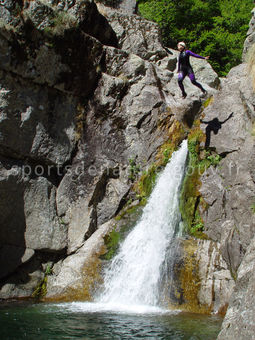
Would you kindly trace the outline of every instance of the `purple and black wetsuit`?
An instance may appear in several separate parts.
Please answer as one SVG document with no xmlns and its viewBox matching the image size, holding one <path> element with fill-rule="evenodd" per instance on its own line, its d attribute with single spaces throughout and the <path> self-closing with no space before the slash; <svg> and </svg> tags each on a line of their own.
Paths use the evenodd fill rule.
<svg viewBox="0 0 255 340">
<path fill-rule="evenodd" d="M 183 82 L 184 78 L 188 75 L 193 85 L 194 85 L 201 89 L 201 90 L 204 94 L 206 92 L 202 85 L 196 81 L 195 77 L 194 72 L 191 65 L 189 60 L 190 56 L 197 58 L 204 59 L 206 58 L 196 54 L 189 50 L 185 50 L 181 52 L 180 53 L 178 61 L 178 83 L 180 88 L 182 92 L 183 97 L 186 97 L 187 95 L 184 88 Z"/>
</svg>

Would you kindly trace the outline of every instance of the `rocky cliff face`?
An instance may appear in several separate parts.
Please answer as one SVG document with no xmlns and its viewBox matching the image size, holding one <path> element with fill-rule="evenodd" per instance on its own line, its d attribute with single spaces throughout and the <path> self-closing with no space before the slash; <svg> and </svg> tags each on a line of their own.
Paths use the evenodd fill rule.
<svg viewBox="0 0 255 340">
<path fill-rule="evenodd" d="M 252 72 L 247 72 L 247 65 L 245 64 L 239 66 L 231 71 L 226 81 L 226 92 L 229 85 L 231 86 L 231 91 L 236 93 L 235 107 L 229 106 L 230 111 L 234 111 L 233 120 L 235 116 L 237 118 L 231 122 L 236 126 L 240 126 L 239 131 L 239 137 L 232 132 L 228 138 L 233 151 L 229 153 L 224 161 L 222 170 L 219 174 L 221 178 L 219 184 L 222 185 L 221 189 L 217 186 L 217 197 L 216 202 L 220 199 L 218 195 L 220 191 L 225 195 L 226 199 L 221 220 L 223 222 L 221 230 L 217 228 L 221 240 L 223 255 L 228 263 L 231 270 L 235 275 L 236 282 L 233 293 L 230 298 L 229 306 L 218 339 L 222 340 L 235 339 L 252 339 L 255 333 L 254 314 L 255 316 L 254 303 L 254 256 L 255 234 L 255 212 L 254 207 L 255 185 L 254 168 L 255 170 L 254 157 L 255 150 L 254 131 L 254 124 L 255 116 L 254 111 L 255 103 L 254 86 L 252 89 L 252 83 L 254 80 L 254 56 L 250 55 L 248 69 Z M 249 55 L 254 49 L 254 36 L 255 32 L 254 21 L 254 9 L 253 11 L 247 38 L 245 42 L 244 56 Z M 230 124 L 230 129 L 228 133 L 234 128 Z M 240 137 L 242 137 L 238 143 L 237 142 Z M 227 102 L 227 98 L 223 101 Z M 215 147 L 217 142 L 214 142 Z"/>
<path fill-rule="evenodd" d="M 1 157 L 1 298 L 31 296 L 35 288 L 44 278 L 45 270 L 57 262 L 53 272 L 57 278 L 49 277 L 48 294 L 65 296 L 66 288 L 79 286 L 83 280 L 82 268 L 88 253 L 84 251 L 91 236 L 96 237 L 108 222 L 118 213 L 128 200 L 133 185 L 131 160 L 140 166 L 140 172 L 154 162 L 162 144 L 166 142 L 171 133 L 170 129 L 178 117 L 181 121 L 188 111 L 192 120 L 199 111 L 202 103 L 197 90 L 191 89 L 193 97 L 184 104 L 180 102 L 174 72 L 176 65 L 176 52 L 162 49 L 157 26 L 136 16 L 99 5 L 101 15 L 93 1 L 7 1 L 0 5 L 1 17 L 0 51 L 1 87 L 0 149 Z M 198 61 L 195 66 L 202 80 L 210 86 L 217 86 L 218 77 L 204 61 Z M 72 264 L 78 257 L 80 264 Z"/>
<path fill-rule="evenodd" d="M 134 1 L 124 1 L 114 9 L 115 3 L 86 1 L 10 1 L 1 4 L 0 41 L 1 46 L 0 55 L 0 190 L 1 194 L 0 247 L 1 271 L 0 298 L 26 297 L 46 294 L 43 288 L 47 280 L 47 299 L 89 299 L 92 287 L 101 280 L 99 273 L 109 247 L 108 241 L 115 233 L 133 223 L 159 169 L 163 166 L 182 139 L 194 132 L 193 122 L 204 137 L 199 146 L 201 160 L 205 157 L 206 150 L 210 150 L 210 157 L 217 157 L 220 161 L 217 168 L 211 166 L 203 173 L 199 190 L 204 204 L 195 204 L 201 215 L 207 240 L 184 239 L 179 262 L 187 264 L 178 271 L 180 279 L 177 284 L 184 298 L 181 304 L 191 305 L 196 299 L 196 306 L 185 308 L 189 310 L 218 312 L 226 308 L 233 289 L 230 305 L 223 327 L 223 338 L 230 340 L 241 298 L 249 315 L 254 315 L 249 295 L 252 290 L 252 272 L 250 266 L 253 254 L 255 177 L 254 170 L 254 93 L 244 64 L 233 69 L 226 79 L 220 80 L 207 62 L 200 60 L 193 60 L 197 77 L 208 91 L 211 100 L 202 97 L 199 90 L 186 81 L 188 99 L 181 99 L 176 77 L 177 51 L 162 48 L 158 27 L 134 14 Z M 187 284 L 187 278 L 192 281 L 192 272 L 200 282 L 193 291 Z"/>
</svg>

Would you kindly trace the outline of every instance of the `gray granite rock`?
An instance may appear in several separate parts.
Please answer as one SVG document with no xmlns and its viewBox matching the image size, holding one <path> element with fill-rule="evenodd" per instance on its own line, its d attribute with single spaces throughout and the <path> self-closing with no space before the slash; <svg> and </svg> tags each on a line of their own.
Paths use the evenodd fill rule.
<svg viewBox="0 0 255 340">
<path fill-rule="evenodd" d="M 253 156 L 255 146 L 254 139 L 252 135 L 252 123 L 247 114 L 246 106 L 242 97 L 249 93 L 247 101 L 251 100 L 254 96 L 249 88 L 251 85 L 248 80 L 245 65 L 240 65 L 232 70 L 222 85 L 220 92 L 215 96 L 213 104 L 208 107 L 205 111 L 205 116 L 202 121 L 202 126 L 206 134 L 206 146 L 211 148 L 224 157 L 220 164 L 217 168 L 211 167 L 202 175 L 202 186 L 200 191 L 209 207 L 203 212 L 203 216 L 205 223 L 206 232 L 211 239 L 221 242 L 221 251 L 225 260 L 228 264 L 233 275 L 235 276 L 249 243 L 255 232 L 254 215 L 251 208 L 252 203 L 246 202 L 252 202 L 255 195 L 255 185 L 253 179 L 254 160 Z M 240 90 L 244 93 L 241 97 Z"/>
<path fill-rule="evenodd" d="M 111 7 L 119 10 L 127 14 L 131 15 L 135 13 L 136 11 L 137 5 L 137 1 L 135 0 L 96 0 L 96 3 L 101 4 L 102 4 L 105 6 Z"/>
<path fill-rule="evenodd" d="M 119 48 L 129 53 L 135 54 L 145 59 L 149 59 L 154 55 L 157 60 L 167 56 L 167 53 L 163 47 L 162 47 L 158 25 L 152 22 L 146 20 L 136 15 L 131 16 L 123 12 L 114 10 L 99 4 L 98 7 L 100 12 L 104 14 L 111 25 L 116 35 L 118 40 L 118 44 Z"/>
<path fill-rule="evenodd" d="M 100 278 L 101 262 L 98 258 L 100 254 L 102 255 L 105 251 L 104 240 L 104 236 L 111 231 L 114 226 L 115 220 L 111 220 L 101 226 L 84 244 L 76 253 L 69 256 L 63 261 L 56 264 L 53 268 L 53 275 L 48 277 L 48 283 L 47 288 L 48 292 L 46 296 L 47 299 L 59 299 L 70 300 L 84 298 L 90 298 L 97 279 Z"/>
<path fill-rule="evenodd" d="M 255 299 L 254 295 L 255 283 L 255 239 L 253 238 L 250 242 L 249 246 L 241 264 L 238 270 L 237 280 L 234 291 L 231 297 L 227 313 L 223 322 L 221 331 L 217 338 L 219 340 L 241 339 L 239 340 L 253 339 L 255 334 L 254 311 Z"/>
<path fill-rule="evenodd" d="M 246 64 L 242 64 L 232 69 L 226 79 L 222 80 L 220 90 L 214 97 L 213 103 L 204 110 L 205 116 L 202 120 L 201 126 L 206 134 L 205 146 L 224 157 L 217 168 L 211 166 L 201 177 L 202 184 L 200 191 L 207 205 L 207 209 L 201 211 L 205 225 L 205 231 L 208 236 L 219 243 L 222 256 L 227 265 L 232 277 L 236 282 L 233 293 L 230 298 L 229 307 L 218 339 L 250 339 L 254 333 L 254 311 L 251 292 L 254 288 L 251 272 L 253 252 L 253 241 L 255 233 L 255 217 L 253 209 L 253 205 L 255 194 L 254 167 L 254 159 L 255 145 L 253 128 L 254 118 L 254 109 L 253 105 L 255 96 L 247 70 Z M 241 273 L 248 273 L 246 276 Z"/>
<path fill-rule="evenodd" d="M 56 188 L 46 179 L 41 177 L 35 180 L 30 180 L 24 191 L 24 211 L 26 223 L 25 240 L 26 247 L 36 250 L 41 250 L 54 252 L 62 250 L 66 248 L 67 244 L 66 240 L 67 236 L 67 229 L 65 225 L 60 222 L 56 214 L 55 205 Z"/>
<path fill-rule="evenodd" d="M 198 295 L 199 302 L 201 305 L 210 306 L 212 313 L 220 313 L 224 311 L 228 305 L 231 294 L 235 285 L 235 282 L 231 276 L 229 269 L 227 264 L 222 257 L 220 249 L 220 243 L 215 242 L 207 240 L 198 240 L 197 250 L 195 254 L 197 261 L 199 269 L 199 276 L 201 280 L 200 285 L 200 289 Z"/>
<path fill-rule="evenodd" d="M 11 74 L 0 71 L 0 105 L 1 109 L 0 124 L 0 147 L 1 153 L 9 157 L 28 158 L 41 161 L 42 165 L 47 164 L 62 165 L 70 159 L 73 150 L 75 146 L 75 128 L 76 100 L 71 101 L 65 96 L 50 90 L 46 87 L 40 87 L 32 84 L 21 78 L 18 83 Z"/>
</svg>

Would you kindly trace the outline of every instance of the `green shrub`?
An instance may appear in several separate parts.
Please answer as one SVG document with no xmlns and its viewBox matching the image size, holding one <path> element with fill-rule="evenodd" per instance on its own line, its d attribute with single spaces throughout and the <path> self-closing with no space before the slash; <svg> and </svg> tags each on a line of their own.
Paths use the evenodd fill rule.
<svg viewBox="0 0 255 340">
<path fill-rule="evenodd" d="M 161 29 L 163 42 L 167 47 L 176 48 L 178 41 L 184 40 L 190 49 L 197 53 L 205 56 L 210 55 L 210 62 L 214 69 L 222 76 L 226 75 L 233 66 L 235 66 L 241 62 L 243 43 L 245 39 L 251 17 L 251 11 L 254 5 L 251 0 L 184 0 L 180 1 L 170 0 L 138 0 L 139 10 L 140 14 L 147 19 L 157 22 Z"/>
<path fill-rule="evenodd" d="M 129 159 L 129 174 L 128 178 L 133 182 L 137 179 L 137 177 L 139 174 L 141 168 L 139 164 L 138 166 L 136 163 L 136 160 L 132 158 L 133 159 Z"/>
<path fill-rule="evenodd" d="M 77 27 L 78 23 L 75 17 L 73 16 L 69 13 L 62 11 L 58 12 L 54 12 L 54 14 L 50 20 L 50 25 L 44 28 L 44 31 L 49 34 L 58 35 L 63 35 L 65 31 L 66 30 L 72 28 Z"/>
</svg>

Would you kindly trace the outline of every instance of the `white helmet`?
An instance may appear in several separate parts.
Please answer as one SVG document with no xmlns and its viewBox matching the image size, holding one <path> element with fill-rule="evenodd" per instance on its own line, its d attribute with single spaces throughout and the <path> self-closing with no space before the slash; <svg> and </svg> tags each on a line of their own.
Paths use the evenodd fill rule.
<svg viewBox="0 0 255 340">
<path fill-rule="evenodd" d="M 180 45 L 184 47 L 185 49 L 186 47 L 186 46 L 185 42 L 182 41 L 177 44 Z"/>
</svg>

